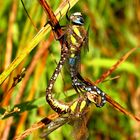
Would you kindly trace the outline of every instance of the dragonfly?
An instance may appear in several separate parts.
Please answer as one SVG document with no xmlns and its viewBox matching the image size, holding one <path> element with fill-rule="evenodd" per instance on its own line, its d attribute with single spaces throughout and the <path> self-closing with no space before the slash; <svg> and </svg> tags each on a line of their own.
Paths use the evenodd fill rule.
<svg viewBox="0 0 140 140">
<path fill-rule="evenodd" d="M 68 11 L 66 15 L 66 16 L 69 22 L 69 24 L 65 27 L 64 34 L 61 38 L 63 37 L 63 41 L 66 42 L 67 40 L 67 49 L 64 49 L 62 46 L 61 53 L 61 57 L 59 62 L 49 82 L 48 86 L 46 90 L 46 100 L 53 110 L 57 112 L 58 113 L 64 113 L 68 112 L 69 108 L 69 106 L 67 106 L 57 100 L 52 98 L 52 92 L 53 86 L 57 78 L 59 73 L 60 73 L 61 69 L 67 59 L 70 69 L 70 73 L 72 81 L 72 84 L 77 93 L 81 92 L 85 94 L 86 93 L 90 93 L 95 95 L 98 96 L 98 101 L 94 101 L 95 105 L 98 107 L 103 107 L 106 102 L 105 93 L 97 87 L 97 86 L 90 83 L 83 79 L 78 70 L 80 66 L 80 56 L 81 48 L 88 45 L 88 33 L 84 26 L 84 19 L 81 13 L 80 12 L 76 12 L 68 16 Z M 93 103 L 93 100 L 88 96 L 90 101 L 91 99 Z M 100 98 L 100 100 L 99 101 L 99 96 Z M 55 28 L 52 29 L 55 30 Z"/>
<path fill-rule="evenodd" d="M 79 118 L 84 118 L 84 113 L 87 108 L 92 101 L 97 107 L 101 107 L 105 104 L 106 100 L 105 99 L 105 95 L 99 88 L 94 85 L 87 83 L 82 77 L 77 70 L 80 66 L 80 55 L 81 49 L 82 47 L 87 45 L 88 37 L 88 33 L 84 26 L 84 20 L 82 15 L 80 12 L 76 12 L 72 14 L 69 17 L 67 12 L 66 16 L 69 22 L 69 24 L 65 26 L 64 33 L 64 35 L 59 37 L 58 40 L 63 37 L 63 41 L 67 44 L 67 50 L 64 49 L 62 44 L 61 54 L 61 58 L 49 82 L 46 92 L 46 99 L 51 108 L 61 116 L 56 119 L 57 120 L 50 121 L 50 122 L 47 126 L 46 133 L 44 133 L 43 137 L 44 137 L 62 125 L 69 122 L 78 122 L 80 125 L 79 120 Z M 62 67 L 64 64 L 67 59 L 70 69 L 70 73 L 72 81 L 72 84 L 76 92 L 80 92 L 84 93 L 82 97 L 81 96 L 75 101 L 70 102 L 68 103 L 62 102 L 54 98 L 52 92 L 53 86 L 60 72 Z M 55 28 L 58 28 L 56 27 L 52 27 L 52 28 L 55 34 Z M 100 101 L 99 96 L 102 96 Z"/>
<path fill-rule="evenodd" d="M 101 101 L 94 104 L 98 107 L 102 107 L 106 103 L 106 99 L 105 94 L 101 89 L 89 82 L 85 80 L 84 79 L 80 74 L 78 70 L 80 69 L 80 58 L 81 48 L 86 47 L 84 48 L 88 48 L 88 32 L 84 27 L 84 19 L 81 13 L 82 12 L 76 12 L 72 14 L 71 14 L 70 18 L 67 13 L 66 16 L 69 22 L 73 24 L 69 24 L 66 30 L 66 38 L 70 47 L 70 55 L 68 59 L 69 63 L 71 79 L 72 79 L 72 84 L 74 88 L 77 92 L 82 92 L 82 93 L 86 92 L 90 92 L 91 94 L 95 94 L 100 97 Z"/>
</svg>

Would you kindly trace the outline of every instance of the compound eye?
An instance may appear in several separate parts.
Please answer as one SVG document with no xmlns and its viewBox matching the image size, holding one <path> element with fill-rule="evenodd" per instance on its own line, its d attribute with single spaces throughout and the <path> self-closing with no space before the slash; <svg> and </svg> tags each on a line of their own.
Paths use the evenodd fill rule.
<svg viewBox="0 0 140 140">
<path fill-rule="evenodd" d="M 83 25 L 84 24 L 84 20 L 81 13 L 79 12 L 75 12 L 77 13 L 73 13 L 70 17 L 70 21 L 74 24 L 79 25 Z"/>
<path fill-rule="evenodd" d="M 77 20 L 76 18 L 75 23 L 80 24 L 78 25 L 83 25 L 84 24 L 84 20 L 82 16 L 78 17 L 77 16 Z"/>
<path fill-rule="evenodd" d="M 94 103 L 97 107 L 102 107 L 103 105 L 102 101 L 103 103 L 102 98 L 102 97 L 95 92 L 92 94 L 89 92 L 85 93 L 87 94 L 87 97 L 89 101 Z"/>
<path fill-rule="evenodd" d="M 89 92 L 85 93 L 87 94 L 88 101 L 89 100 L 94 103 L 97 104 L 100 102 L 99 95 L 95 93 L 97 92 L 94 93 L 96 94 L 92 94 Z"/>
</svg>

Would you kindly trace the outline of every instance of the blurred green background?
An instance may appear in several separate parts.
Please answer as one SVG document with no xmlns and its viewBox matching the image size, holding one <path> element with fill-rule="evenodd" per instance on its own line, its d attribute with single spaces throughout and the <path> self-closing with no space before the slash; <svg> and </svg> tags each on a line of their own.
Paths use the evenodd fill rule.
<svg viewBox="0 0 140 140">
<path fill-rule="evenodd" d="M 48 33 L 35 49 L 33 49 L 17 68 L 13 70 L 9 77 L 0 87 L 0 116 L 4 119 L 0 120 L 1 125 L 0 130 L 0 139 L 5 140 L 11 140 L 16 135 L 22 132 L 33 124 L 49 114 L 53 113 L 53 112 L 45 100 L 45 91 L 48 84 L 48 81 L 56 67 L 56 63 L 59 61 L 61 48 L 59 42 L 53 39 L 53 34 Z M 101 75 L 104 72 L 108 69 L 122 56 L 127 52 L 134 47 L 139 47 L 140 31 L 140 0 L 81 0 L 70 10 L 69 14 L 78 11 L 83 13 L 85 20 L 85 27 L 90 26 L 89 31 L 89 51 L 87 52 L 83 49 L 81 57 L 81 72 L 83 76 L 93 81 L 97 80 Z M 20 1 L 16 0 L 7 0 L 5 1 L 0 1 L 0 73 L 2 73 L 15 58 L 19 54 L 25 49 L 27 45 L 37 33 L 34 26 L 31 23 Z M 108 80 L 98 85 L 101 89 L 109 95 L 116 101 L 132 113 L 140 117 L 140 51 L 138 48 L 116 71 L 107 78 L 108 79 L 118 76 L 121 76 L 114 80 Z M 103 108 L 96 108 L 95 105 L 91 105 L 90 116 L 87 126 L 88 128 L 88 140 L 140 140 L 140 125 L 125 115 L 118 111 L 107 103 Z M 75 92 L 72 88 L 67 65 L 65 67 L 59 76 L 55 84 L 54 88 L 55 98 L 68 101 L 76 97 Z M 38 1 L 32 1 L 24 0 L 24 3 L 29 14 L 37 28 L 41 29 L 47 21 L 47 17 Z M 49 135 L 46 139 L 51 140 L 72 140 L 72 128 L 70 125 L 66 124 Z M 12 89 L 13 78 L 20 74 L 23 68 L 26 69 L 24 78 Z M 42 130 L 38 130 L 26 138 L 27 140 L 40 139 L 40 134 Z M 53 1 L 47 0 L 54 12 L 63 0 Z M 60 20 L 60 24 L 64 25 L 68 23 L 65 17 Z M 17 109 L 17 105 L 20 110 L 18 113 Z"/>
</svg>

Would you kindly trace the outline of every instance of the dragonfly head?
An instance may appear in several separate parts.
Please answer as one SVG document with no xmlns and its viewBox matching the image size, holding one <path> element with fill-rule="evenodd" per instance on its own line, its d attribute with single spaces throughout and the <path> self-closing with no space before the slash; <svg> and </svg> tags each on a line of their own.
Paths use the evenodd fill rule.
<svg viewBox="0 0 140 140">
<path fill-rule="evenodd" d="M 84 20 L 82 14 L 80 12 L 76 12 L 72 14 L 71 14 L 69 18 L 70 22 L 75 25 L 84 25 Z"/>
</svg>

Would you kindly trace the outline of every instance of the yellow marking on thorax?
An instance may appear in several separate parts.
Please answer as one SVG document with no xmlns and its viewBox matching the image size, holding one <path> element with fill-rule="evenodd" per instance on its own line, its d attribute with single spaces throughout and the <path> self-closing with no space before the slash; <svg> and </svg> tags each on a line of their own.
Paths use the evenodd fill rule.
<svg viewBox="0 0 140 140">
<path fill-rule="evenodd" d="M 76 108 L 78 102 L 77 101 L 73 103 L 70 108 L 71 108 L 72 112 L 74 112 Z"/>
<path fill-rule="evenodd" d="M 86 101 L 82 101 L 80 107 L 80 112 L 84 109 L 86 105 Z"/>
<path fill-rule="evenodd" d="M 77 41 L 72 34 L 70 37 L 72 44 L 76 44 L 77 42 Z"/>
<path fill-rule="evenodd" d="M 78 104 L 78 101 L 77 101 L 73 103 L 70 108 L 72 112 L 75 112 L 75 110 Z M 86 106 L 86 101 L 85 100 L 81 102 L 80 105 L 80 111 L 79 109 L 80 113 Z"/>
<path fill-rule="evenodd" d="M 78 35 L 81 39 L 82 38 L 81 34 L 78 28 L 76 27 L 78 26 L 73 26 L 73 30 L 77 36 Z"/>
<path fill-rule="evenodd" d="M 81 38 L 82 38 L 81 34 L 77 26 L 72 26 L 73 32 L 78 36 Z M 73 45 L 74 43 L 74 45 L 77 44 L 77 41 L 75 37 L 73 36 L 75 35 L 71 35 L 70 38 L 70 39 Z"/>
</svg>

